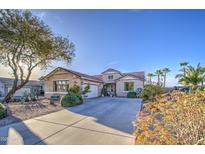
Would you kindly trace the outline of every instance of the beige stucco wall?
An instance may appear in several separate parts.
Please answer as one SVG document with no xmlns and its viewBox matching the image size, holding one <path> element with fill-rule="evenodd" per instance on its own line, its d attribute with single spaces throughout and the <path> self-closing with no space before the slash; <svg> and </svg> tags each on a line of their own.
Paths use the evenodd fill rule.
<svg viewBox="0 0 205 154">
<path fill-rule="evenodd" d="M 44 83 L 45 95 L 46 98 L 50 98 L 50 96 L 55 95 L 55 94 L 60 95 L 62 96 L 66 94 L 68 92 L 54 92 L 53 85 L 53 81 L 62 80 L 69 80 L 69 87 L 71 87 L 75 84 L 81 87 L 82 89 L 82 85 L 85 84 L 96 85 L 98 86 L 98 90 L 99 96 L 101 95 L 101 91 L 103 84 L 101 83 L 96 82 L 87 80 L 88 79 L 83 79 L 78 76 L 75 75 L 71 73 L 61 70 L 60 70 L 56 72 L 50 76 L 46 78 Z"/>
<path fill-rule="evenodd" d="M 71 73 L 61 70 L 54 73 L 54 74 L 46 78 L 44 84 L 45 82 L 44 90 L 45 88 L 45 96 L 46 98 L 50 98 L 51 95 L 57 94 L 62 95 L 66 94 L 66 92 L 54 92 L 53 85 L 53 81 L 62 80 L 69 80 L 69 87 L 72 87 L 76 82 L 76 86 L 77 85 L 81 87 L 81 81 L 80 77 L 77 76 Z"/>
<path fill-rule="evenodd" d="M 124 83 L 127 82 L 134 82 L 134 91 L 138 89 L 136 88 L 143 88 L 143 81 L 140 80 L 133 77 L 125 76 L 127 77 L 124 77 L 116 81 L 116 95 L 120 97 L 126 97 L 127 95 L 127 91 L 124 91 Z"/>
<path fill-rule="evenodd" d="M 98 86 L 98 92 L 99 96 L 101 95 L 101 91 L 103 87 L 103 83 L 96 82 L 88 80 L 89 79 L 82 78 L 78 76 L 63 70 L 58 70 L 58 71 L 47 77 L 46 78 L 44 82 L 45 86 L 44 85 L 45 93 L 45 97 L 50 98 L 50 96 L 57 94 L 60 95 L 64 95 L 68 92 L 54 92 L 53 85 L 53 81 L 62 80 L 69 80 L 69 87 L 71 87 L 75 84 L 81 87 L 82 89 L 82 85 L 85 84 L 89 83 L 90 85 L 94 85 Z M 143 88 L 143 81 L 142 81 L 131 76 L 126 76 L 116 81 L 116 87 L 116 92 L 117 96 L 123 97 L 127 96 L 127 91 L 124 91 L 124 83 L 127 82 L 134 82 L 134 90 L 136 90 L 138 88 Z M 109 83 L 115 83 L 114 81 L 112 81 L 108 80 L 108 75 L 113 75 L 114 80 L 119 78 L 121 75 L 120 73 L 112 72 L 107 72 L 103 74 L 103 78 L 104 82 Z"/>
<path fill-rule="evenodd" d="M 114 83 L 116 79 L 120 78 L 122 75 L 119 73 L 113 72 L 109 71 L 111 72 L 107 72 L 103 73 L 103 77 L 102 77 L 104 82 L 107 83 Z M 108 76 L 111 75 L 113 75 L 113 80 L 108 80 Z"/>
</svg>

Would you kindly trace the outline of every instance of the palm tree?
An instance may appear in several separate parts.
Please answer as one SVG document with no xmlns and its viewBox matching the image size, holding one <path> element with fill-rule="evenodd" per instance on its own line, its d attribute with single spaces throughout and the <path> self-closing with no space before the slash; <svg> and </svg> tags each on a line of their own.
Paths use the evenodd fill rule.
<svg viewBox="0 0 205 154">
<path fill-rule="evenodd" d="M 168 68 L 164 68 L 162 69 L 164 80 L 164 87 L 166 86 L 166 82 L 167 72 L 168 74 L 171 70 Z"/>
<path fill-rule="evenodd" d="M 202 75 L 201 74 L 202 81 L 201 82 L 201 86 L 204 86 L 205 76 L 205 67 L 200 66 L 200 62 L 198 65 L 199 65 L 199 71 L 200 71 Z"/>
<path fill-rule="evenodd" d="M 178 70 L 182 72 L 182 73 L 176 75 L 175 78 L 178 79 L 182 78 L 186 76 L 186 69 L 189 63 L 187 62 L 182 62 L 180 63 L 180 67 L 182 67 L 182 69 Z"/>
<path fill-rule="evenodd" d="M 203 81 L 201 83 L 202 86 L 204 86 L 205 79 L 205 75 L 203 75 Z"/>
<path fill-rule="evenodd" d="M 184 73 L 184 77 L 186 74 L 186 67 L 187 67 L 189 63 L 187 62 L 181 62 L 180 65 L 182 68 Z"/>
<path fill-rule="evenodd" d="M 188 86 L 190 86 L 194 89 L 195 89 L 201 84 L 203 84 L 205 73 L 204 75 L 205 71 L 205 67 L 200 66 L 200 63 L 199 63 L 196 68 L 192 66 L 187 66 L 186 71 L 185 69 L 185 74 L 187 75 L 182 74 L 178 74 L 176 77 L 180 80 L 177 81 L 181 84 Z"/>
<path fill-rule="evenodd" d="M 155 74 L 157 75 L 158 79 L 158 80 L 157 84 L 160 85 L 161 78 L 160 80 L 160 78 L 162 74 L 162 70 L 156 70 Z"/>
<path fill-rule="evenodd" d="M 152 84 L 152 79 L 155 75 L 152 73 L 148 73 L 147 76 L 149 84 Z"/>
</svg>

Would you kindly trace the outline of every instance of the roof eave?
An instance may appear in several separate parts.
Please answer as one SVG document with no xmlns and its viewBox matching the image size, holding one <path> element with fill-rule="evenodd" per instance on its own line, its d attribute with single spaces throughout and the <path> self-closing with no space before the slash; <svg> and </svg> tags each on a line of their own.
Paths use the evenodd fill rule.
<svg viewBox="0 0 205 154">
<path fill-rule="evenodd" d="M 126 74 L 128 75 L 125 75 L 115 80 L 116 81 L 117 81 L 123 78 L 123 77 L 130 76 L 142 81 L 143 81 L 145 80 L 141 78 L 130 74 Z"/>
<path fill-rule="evenodd" d="M 102 81 L 93 79 L 82 77 L 80 78 L 82 79 L 95 82 L 101 83 L 105 83 Z"/>
</svg>

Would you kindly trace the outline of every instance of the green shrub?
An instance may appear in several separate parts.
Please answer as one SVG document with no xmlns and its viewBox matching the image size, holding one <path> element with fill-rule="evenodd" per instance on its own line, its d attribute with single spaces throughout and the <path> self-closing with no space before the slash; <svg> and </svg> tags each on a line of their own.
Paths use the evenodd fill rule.
<svg viewBox="0 0 205 154">
<path fill-rule="evenodd" d="M 82 90 L 81 89 L 78 85 L 74 85 L 74 86 L 68 89 L 68 91 L 70 91 L 76 94 L 81 95 L 82 94 Z"/>
<path fill-rule="evenodd" d="M 37 101 L 37 96 L 35 92 L 31 92 L 30 95 L 31 102 L 32 101 Z"/>
<path fill-rule="evenodd" d="M 83 95 L 85 95 L 90 92 L 91 92 L 90 88 L 90 84 L 87 84 L 84 88 L 83 93 L 82 91 Z"/>
<path fill-rule="evenodd" d="M 101 95 L 104 96 L 108 96 L 107 88 L 106 85 L 104 85 L 101 91 Z"/>
<path fill-rule="evenodd" d="M 26 90 L 23 95 L 23 98 L 25 102 L 29 102 L 30 101 L 30 97 L 29 92 L 28 94 Z"/>
<path fill-rule="evenodd" d="M 127 98 L 137 98 L 137 93 L 133 91 L 131 91 L 127 93 Z"/>
<path fill-rule="evenodd" d="M 68 88 L 68 92 L 71 92 L 75 94 L 81 102 L 83 102 L 82 93 L 82 91 L 80 87 L 81 86 L 75 85 L 69 89 Z"/>
<path fill-rule="evenodd" d="M 145 85 L 145 86 L 141 94 L 140 95 L 141 98 L 145 100 L 153 101 L 155 97 L 156 96 L 161 94 L 164 93 L 164 88 L 160 87 L 162 86 L 154 85 Z"/>
<path fill-rule="evenodd" d="M 82 104 L 83 100 L 81 95 L 77 94 L 72 91 L 68 91 L 68 92 L 61 100 L 61 106 L 66 107 L 74 106 L 77 105 Z"/>
<path fill-rule="evenodd" d="M 76 95 L 82 104 L 83 101 L 83 98 L 81 94 L 76 94 Z"/>
<path fill-rule="evenodd" d="M 7 110 L 5 106 L 1 103 L 0 104 L 0 119 L 5 118 L 7 115 Z"/>
</svg>

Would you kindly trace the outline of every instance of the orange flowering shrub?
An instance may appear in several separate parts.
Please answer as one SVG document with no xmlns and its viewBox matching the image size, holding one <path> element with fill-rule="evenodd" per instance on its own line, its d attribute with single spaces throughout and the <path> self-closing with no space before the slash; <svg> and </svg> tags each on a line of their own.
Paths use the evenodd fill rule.
<svg viewBox="0 0 205 154">
<path fill-rule="evenodd" d="M 178 145 L 185 144 L 205 144 L 204 138 L 205 132 L 205 92 L 198 92 L 190 94 L 187 94 L 183 92 L 175 91 L 170 94 L 166 94 L 156 97 L 154 102 L 144 104 L 142 111 L 140 113 L 139 118 L 136 122 L 136 126 L 135 137 L 136 135 L 135 143 L 138 144 L 180 144 Z"/>
</svg>

